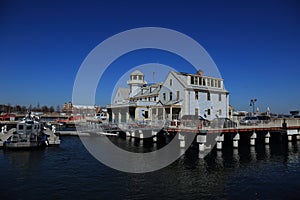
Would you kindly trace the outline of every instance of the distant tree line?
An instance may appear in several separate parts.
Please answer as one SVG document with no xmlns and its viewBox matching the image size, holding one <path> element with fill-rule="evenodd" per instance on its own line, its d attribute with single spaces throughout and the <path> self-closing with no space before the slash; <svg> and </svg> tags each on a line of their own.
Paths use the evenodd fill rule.
<svg viewBox="0 0 300 200">
<path fill-rule="evenodd" d="M 28 112 L 29 111 L 37 112 L 50 113 L 56 112 L 59 113 L 61 112 L 61 109 L 59 105 L 57 105 L 56 110 L 53 106 L 49 106 L 45 105 L 41 106 L 40 105 L 38 102 L 36 106 L 33 106 L 30 103 L 30 105 L 26 107 L 27 106 L 17 105 L 9 105 L 11 104 L 4 105 L 0 105 L 0 113 L 17 113 L 24 114 Z"/>
</svg>

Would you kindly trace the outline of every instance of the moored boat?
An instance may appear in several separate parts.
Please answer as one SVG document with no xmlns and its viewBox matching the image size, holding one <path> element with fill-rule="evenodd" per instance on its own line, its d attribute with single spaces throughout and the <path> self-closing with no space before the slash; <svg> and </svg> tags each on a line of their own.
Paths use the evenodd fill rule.
<svg viewBox="0 0 300 200">
<path fill-rule="evenodd" d="M 53 136 L 45 134 L 46 129 L 41 122 L 40 123 L 39 117 L 33 115 L 32 116 L 30 112 L 22 121 L 18 122 L 16 129 L 12 134 L 7 140 L 3 142 L 3 145 L 4 149 L 18 149 L 31 148 L 35 148 L 44 147 L 49 145 L 49 139 L 51 140 L 52 137 L 56 137 L 53 132 Z M 56 138 L 55 138 L 58 142 L 60 140 Z M 57 143 L 58 144 L 61 142 Z"/>
</svg>

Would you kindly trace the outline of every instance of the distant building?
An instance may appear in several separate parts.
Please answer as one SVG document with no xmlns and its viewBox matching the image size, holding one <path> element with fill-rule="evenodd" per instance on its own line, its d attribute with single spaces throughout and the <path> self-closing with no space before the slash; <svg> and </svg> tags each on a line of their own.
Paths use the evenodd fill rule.
<svg viewBox="0 0 300 200">
<path fill-rule="evenodd" d="M 72 113 L 73 111 L 73 107 L 72 102 L 66 102 L 68 103 L 64 103 L 62 110 L 63 113 Z"/>
<path fill-rule="evenodd" d="M 109 120 L 120 123 L 134 121 L 157 120 L 172 120 L 181 118 L 184 115 L 194 115 L 201 116 L 210 120 L 217 117 L 229 117 L 229 92 L 224 88 L 223 79 L 205 76 L 201 70 L 194 74 L 170 71 L 163 83 L 147 84 L 144 78 L 144 74 L 137 70 L 130 74 L 130 78 L 127 82 L 129 88 L 118 88 L 114 98 L 112 104 L 108 106 Z"/>
</svg>

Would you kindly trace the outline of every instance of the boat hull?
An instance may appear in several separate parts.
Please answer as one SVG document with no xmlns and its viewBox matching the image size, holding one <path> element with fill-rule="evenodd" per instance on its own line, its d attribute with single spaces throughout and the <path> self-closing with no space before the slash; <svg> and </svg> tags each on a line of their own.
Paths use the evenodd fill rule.
<svg viewBox="0 0 300 200">
<path fill-rule="evenodd" d="M 3 143 L 3 149 L 5 150 L 10 149 L 14 150 L 21 149 L 27 149 L 42 148 L 46 146 L 47 145 L 43 142 L 7 142 L 7 141 Z"/>
</svg>

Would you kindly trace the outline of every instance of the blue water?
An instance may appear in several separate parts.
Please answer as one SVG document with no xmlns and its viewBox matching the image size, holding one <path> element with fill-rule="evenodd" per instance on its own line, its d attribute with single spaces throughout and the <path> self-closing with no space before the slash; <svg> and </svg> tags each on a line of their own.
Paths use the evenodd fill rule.
<svg viewBox="0 0 300 200">
<path fill-rule="evenodd" d="M 289 199 L 298 199 L 300 195 L 300 157 L 299 153 L 300 143 L 280 144 L 272 144 L 268 149 L 263 145 L 258 145 L 254 148 L 247 147 L 241 148 L 237 151 L 227 147 L 221 152 L 213 151 L 204 159 L 199 159 L 197 149 L 190 149 L 186 154 L 166 168 L 151 173 L 141 174 L 132 174 L 120 172 L 109 168 L 97 161 L 86 151 L 79 138 L 75 137 L 62 137 L 61 146 L 32 151 L 0 152 L 1 181 L 0 186 L 0 199 L 194 199 Z M 115 138 L 116 142 L 125 145 L 131 145 L 125 139 Z"/>
</svg>

